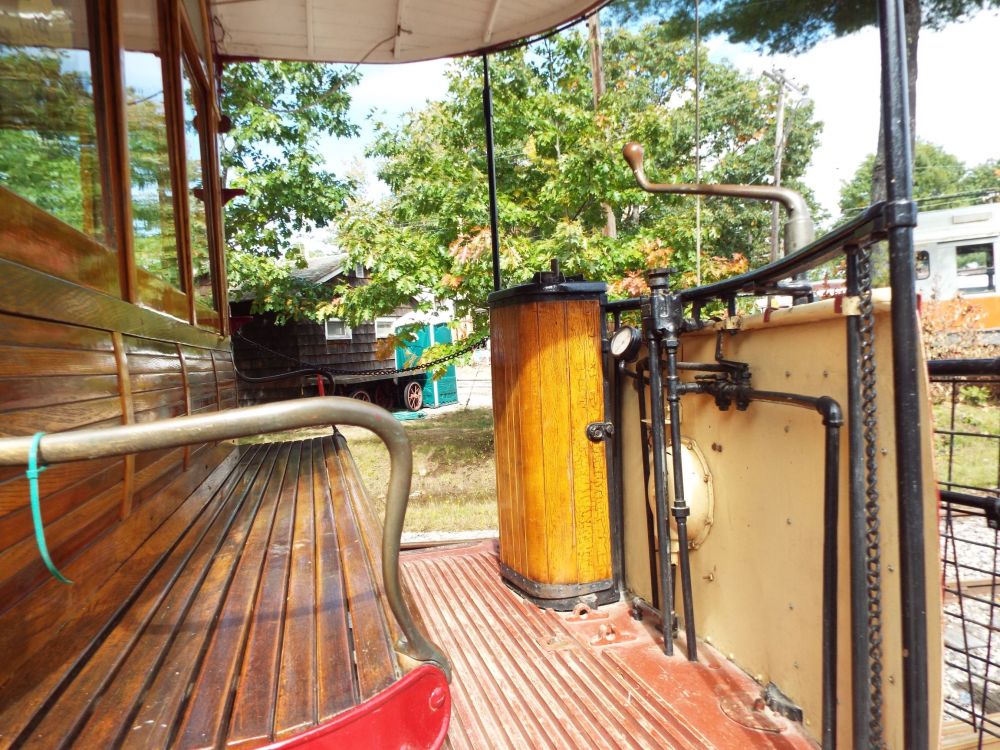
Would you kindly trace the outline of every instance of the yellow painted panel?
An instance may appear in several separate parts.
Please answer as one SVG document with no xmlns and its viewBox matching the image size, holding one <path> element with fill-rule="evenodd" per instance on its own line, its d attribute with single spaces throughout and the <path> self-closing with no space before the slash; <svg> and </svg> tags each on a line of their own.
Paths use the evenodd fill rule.
<svg viewBox="0 0 1000 750">
<path fill-rule="evenodd" d="M 716 503 L 714 525 L 703 545 L 691 554 L 697 633 L 763 684 L 773 682 L 805 711 L 806 730 L 818 735 L 820 725 L 823 429 L 820 416 L 811 410 L 757 402 L 745 412 L 718 410 L 710 396 L 684 396 L 683 431 L 700 446 L 714 479 Z M 795 314 L 760 326 L 758 319 L 734 335 L 725 334 L 725 358 L 750 363 L 754 388 L 834 397 L 847 412 L 845 319 L 829 306 L 803 310 L 803 325 Z M 892 388 L 891 333 L 886 306 L 880 305 L 876 318 L 879 490 L 881 497 L 885 724 L 888 748 L 903 749 L 900 609 Z M 650 580 L 636 396 L 629 381 L 624 387 L 626 576 L 629 588 L 649 598 Z M 927 399 L 920 418 L 925 428 L 924 469 L 931 710 L 932 721 L 940 721 L 941 641 L 937 514 Z M 839 612 L 839 744 L 850 747 L 850 618 L 848 561 L 848 443 L 846 426 L 841 438 Z M 709 362 L 714 360 L 714 334 L 683 337 L 682 360 Z"/>
</svg>

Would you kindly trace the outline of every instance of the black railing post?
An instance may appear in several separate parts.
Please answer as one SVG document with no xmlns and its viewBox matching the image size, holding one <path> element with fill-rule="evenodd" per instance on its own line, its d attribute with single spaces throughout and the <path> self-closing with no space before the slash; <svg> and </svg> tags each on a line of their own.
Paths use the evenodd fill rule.
<svg viewBox="0 0 1000 750">
<path fill-rule="evenodd" d="M 483 109 L 485 129 L 489 198 L 493 283 L 494 292 L 501 289 L 501 278 L 499 248 L 499 238 L 495 159 L 494 152 L 493 112 L 491 86 L 489 70 L 488 55 L 484 54 L 482 58 L 483 62 Z"/>
<path fill-rule="evenodd" d="M 912 173 L 905 26 L 902 0 L 878 0 L 882 70 L 882 108 L 887 194 L 885 222 L 888 231 L 892 298 L 893 364 L 898 515 L 899 519 L 900 574 L 902 612 L 904 744 L 909 750 L 929 749 L 929 706 L 928 702 L 926 580 L 922 494 L 922 451 L 919 414 L 922 405 L 919 398 L 918 348 L 920 344 L 916 307 L 915 274 L 912 231 L 916 218 L 912 195 Z"/>
</svg>

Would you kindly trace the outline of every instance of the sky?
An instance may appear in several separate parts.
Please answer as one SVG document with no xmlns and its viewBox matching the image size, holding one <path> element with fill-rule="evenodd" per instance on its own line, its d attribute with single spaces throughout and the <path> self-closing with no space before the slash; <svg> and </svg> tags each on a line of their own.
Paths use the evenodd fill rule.
<svg viewBox="0 0 1000 750">
<path fill-rule="evenodd" d="M 799 56 L 765 56 L 744 45 L 734 45 L 717 38 L 706 41 L 713 59 L 726 58 L 741 70 L 757 73 L 778 68 L 798 86 L 805 87 L 815 106 L 815 117 L 824 123 L 824 131 L 804 179 L 833 218 L 839 215 L 838 202 L 841 183 L 850 179 L 865 156 L 874 151 L 878 132 L 879 110 L 879 49 L 877 31 L 873 28 L 839 39 L 830 39 Z M 918 50 L 917 134 L 973 165 L 1000 154 L 1000 12 L 981 12 L 968 21 L 937 31 L 922 30 Z M 368 196 L 383 197 L 387 190 L 375 177 L 375 164 L 363 158 L 364 150 L 374 134 L 366 115 L 375 108 L 384 122 L 398 122 L 406 113 L 446 94 L 445 60 L 396 66 L 362 66 L 362 82 L 352 91 L 351 119 L 362 129 L 359 138 L 325 142 L 324 149 L 329 165 L 340 173 L 360 165 L 366 174 Z"/>
</svg>

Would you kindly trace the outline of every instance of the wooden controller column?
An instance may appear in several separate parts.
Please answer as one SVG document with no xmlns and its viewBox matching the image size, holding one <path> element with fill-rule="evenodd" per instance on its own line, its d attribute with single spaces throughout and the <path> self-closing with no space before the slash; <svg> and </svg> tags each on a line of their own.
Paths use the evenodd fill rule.
<svg viewBox="0 0 1000 750">
<path fill-rule="evenodd" d="M 530 283 L 491 293 L 492 368 L 501 570 L 506 582 L 539 606 L 563 610 L 572 609 L 579 600 L 594 605 L 618 600 L 612 577 L 605 443 L 588 439 L 587 425 L 605 420 L 601 350 L 601 303 L 605 298 L 606 284 L 564 278 L 556 269 L 539 275 Z"/>
</svg>

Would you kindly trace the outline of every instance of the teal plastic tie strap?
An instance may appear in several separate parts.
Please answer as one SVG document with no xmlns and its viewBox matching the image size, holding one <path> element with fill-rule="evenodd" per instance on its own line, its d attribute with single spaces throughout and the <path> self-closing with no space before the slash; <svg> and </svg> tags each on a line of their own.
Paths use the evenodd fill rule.
<svg viewBox="0 0 1000 750">
<path fill-rule="evenodd" d="M 38 453 L 40 440 L 47 433 L 39 432 L 33 436 L 28 459 L 28 467 L 25 474 L 29 482 L 30 503 L 36 541 L 41 558 L 51 574 L 58 580 L 66 584 L 73 584 L 70 580 L 64 577 L 55 566 L 51 559 L 47 548 L 40 506 L 40 497 L 38 479 L 40 473 L 45 470 L 45 466 L 38 466 Z"/>
</svg>

